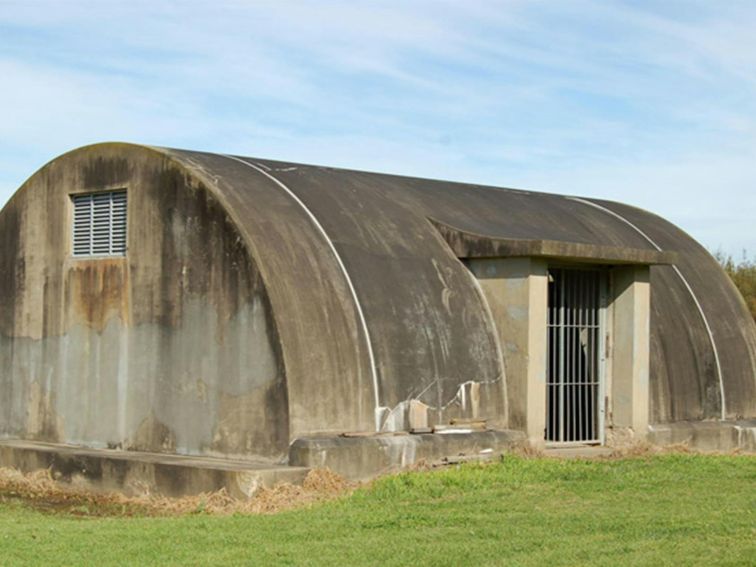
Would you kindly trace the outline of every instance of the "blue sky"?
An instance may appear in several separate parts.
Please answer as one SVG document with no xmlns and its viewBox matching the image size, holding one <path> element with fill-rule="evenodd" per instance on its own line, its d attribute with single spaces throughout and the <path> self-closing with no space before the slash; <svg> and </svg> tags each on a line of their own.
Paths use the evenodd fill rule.
<svg viewBox="0 0 756 567">
<path fill-rule="evenodd" d="M 0 206 L 39 167 L 60 153 L 94 141 L 119 140 L 606 198 L 623 201 L 657 212 L 680 225 L 710 249 L 720 248 L 739 257 L 743 249 L 756 252 L 756 1 L 494 1 L 465 0 L 176 2 L 0 0 Z"/>
</svg>

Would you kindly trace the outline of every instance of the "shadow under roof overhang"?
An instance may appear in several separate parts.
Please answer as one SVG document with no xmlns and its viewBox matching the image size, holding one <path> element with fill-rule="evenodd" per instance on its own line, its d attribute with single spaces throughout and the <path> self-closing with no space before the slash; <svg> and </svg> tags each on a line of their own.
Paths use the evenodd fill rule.
<svg viewBox="0 0 756 567">
<path fill-rule="evenodd" d="M 499 238 L 465 232 L 432 220 L 430 220 L 458 258 L 530 257 L 534 257 L 573 262 L 618 265 L 667 265 L 676 263 L 678 255 L 676 252 L 624 247 L 598 245 L 587 243 L 542 239 Z"/>
</svg>

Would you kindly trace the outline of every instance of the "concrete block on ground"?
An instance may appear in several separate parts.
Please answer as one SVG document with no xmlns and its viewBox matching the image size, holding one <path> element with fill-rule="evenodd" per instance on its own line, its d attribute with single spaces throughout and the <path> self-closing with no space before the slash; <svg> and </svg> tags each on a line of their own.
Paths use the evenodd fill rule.
<svg viewBox="0 0 756 567">
<path fill-rule="evenodd" d="M 420 429 L 428 427 L 428 406 L 419 400 L 411 400 L 409 403 L 409 413 L 408 418 L 409 424 L 409 429 Z"/>
<path fill-rule="evenodd" d="M 490 430 L 464 433 L 434 434 L 422 434 L 403 436 L 378 435 L 370 437 L 352 438 L 329 436 L 302 438 L 295 440 L 290 449 L 289 458 L 290 465 L 309 468 L 326 467 L 351 480 L 366 480 L 388 472 L 397 471 L 422 461 L 434 463 L 449 457 L 466 456 L 496 454 L 503 454 L 515 447 L 526 443 L 525 432 L 510 430 Z"/>
<path fill-rule="evenodd" d="M 750 452 L 756 452 L 756 420 L 742 420 L 738 421 L 685 421 L 666 424 L 655 424 L 649 426 L 649 432 L 648 441 L 656 445 L 686 444 L 693 449 L 704 451 L 728 452 L 735 450 Z"/>
</svg>

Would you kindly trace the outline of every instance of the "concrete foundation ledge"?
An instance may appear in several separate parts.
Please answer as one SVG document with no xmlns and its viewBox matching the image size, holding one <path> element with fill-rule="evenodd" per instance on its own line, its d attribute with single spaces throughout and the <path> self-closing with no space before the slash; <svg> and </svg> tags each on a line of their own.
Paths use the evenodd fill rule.
<svg viewBox="0 0 756 567">
<path fill-rule="evenodd" d="M 749 420 L 729 421 L 690 421 L 649 425 L 648 441 L 653 444 L 660 445 L 686 444 L 691 448 L 703 451 L 710 451 L 727 452 L 737 450 L 748 452 L 756 452 L 756 419 Z"/>
<path fill-rule="evenodd" d="M 272 486 L 280 482 L 301 484 L 310 469 L 300 467 L 279 466 L 235 460 L 150 453 L 90 449 L 65 445 L 16 440 L 2 440 L 0 444 L 0 466 L 11 467 L 27 472 L 43 469 L 51 469 L 55 478 L 79 487 L 103 491 L 119 491 L 129 495 L 154 494 L 175 497 L 212 492 L 225 488 L 232 497 L 243 499 L 251 497 L 259 488 Z"/>
<path fill-rule="evenodd" d="M 521 431 L 505 430 L 490 431 L 458 432 L 411 435 L 378 435 L 362 437 L 341 437 L 331 436 L 299 438 L 290 446 L 289 461 L 290 465 L 304 467 L 326 467 L 350 480 L 366 480 L 388 472 L 397 471 L 422 461 L 437 462 L 447 459 L 453 459 L 461 455 L 470 457 L 503 454 L 515 446 L 527 443 L 525 433 Z"/>
</svg>

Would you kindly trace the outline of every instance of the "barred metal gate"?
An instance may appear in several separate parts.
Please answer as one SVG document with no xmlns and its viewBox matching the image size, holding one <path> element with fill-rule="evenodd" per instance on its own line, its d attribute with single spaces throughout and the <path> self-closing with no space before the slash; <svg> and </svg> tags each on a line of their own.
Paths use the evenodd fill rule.
<svg viewBox="0 0 756 567">
<path fill-rule="evenodd" d="M 605 273 L 598 269 L 553 268 L 549 270 L 548 299 L 548 337 L 546 442 L 603 443 L 603 369 L 604 335 Z"/>
</svg>

